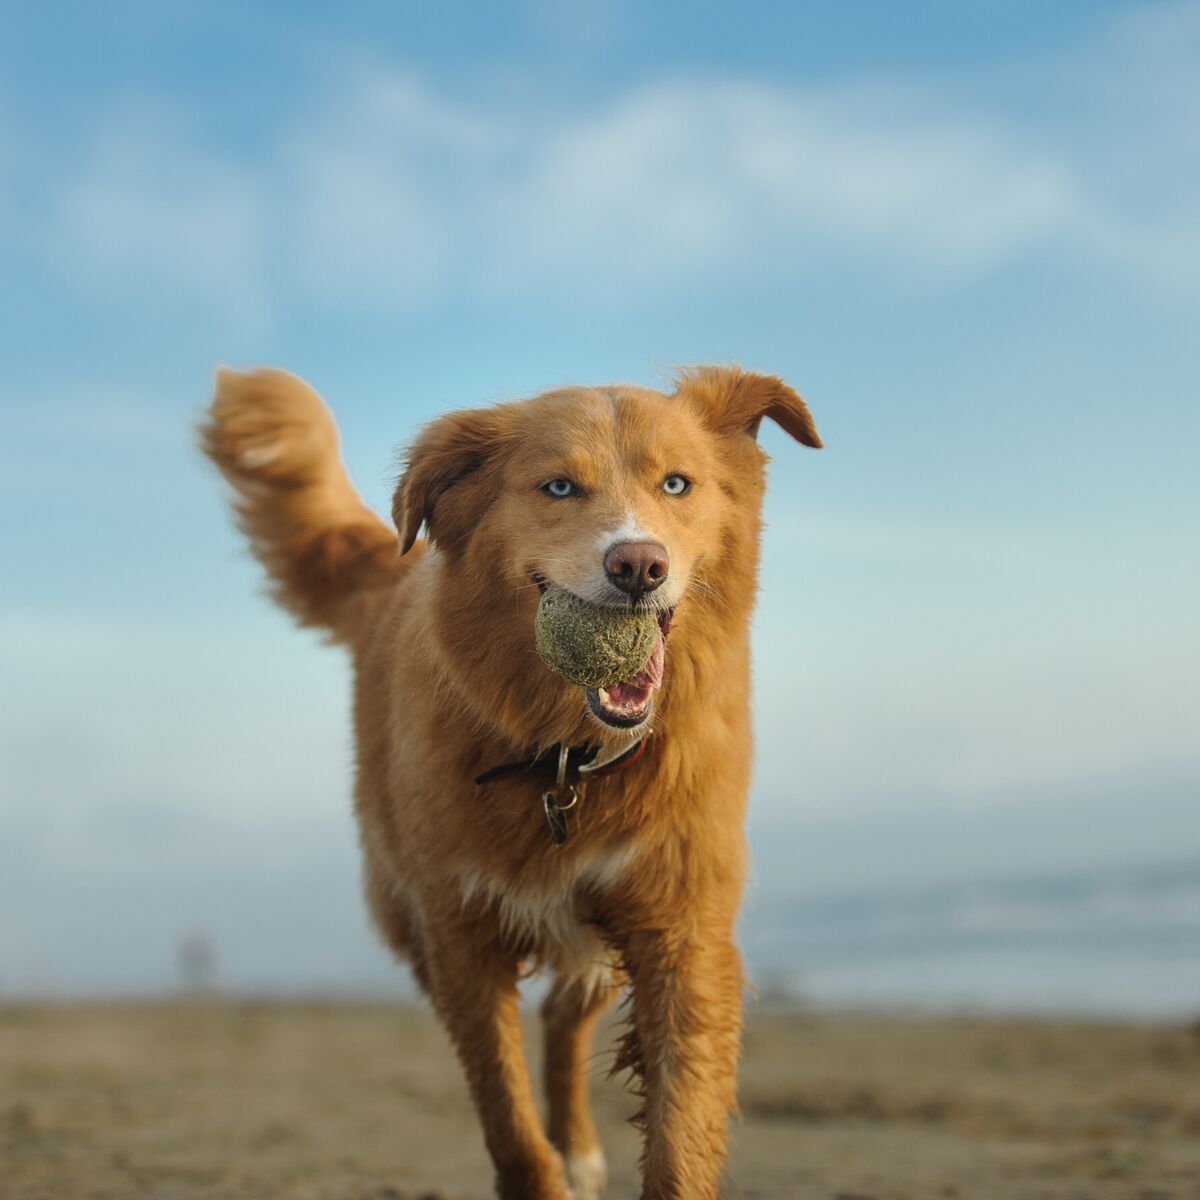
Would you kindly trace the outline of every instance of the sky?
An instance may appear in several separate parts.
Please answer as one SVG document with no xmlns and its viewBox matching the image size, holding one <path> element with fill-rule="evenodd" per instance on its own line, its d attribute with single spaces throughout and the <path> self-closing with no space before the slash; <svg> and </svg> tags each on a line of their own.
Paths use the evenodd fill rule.
<svg viewBox="0 0 1200 1200">
<path fill-rule="evenodd" d="M 189 928 L 210 932 L 233 985 L 340 987 L 395 978 L 361 915 L 350 808 L 347 664 L 267 604 L 191 433 L 218 364 L 283 366 L 311 380 L 336 410 L 351 472 L 370 503 L 386 513 L 398 450 L 435 413 L 577 382 L 662 383 L 679 364 L 728 361 L 782 376 L 806 396 L 828 448 L 811 454 L 771 429 L 762 596 L 755 625 L 757 762 L 750 821 L 761 897 L 1112 864 L 1199 864 L 1200 474 L 1195 468 L 1200 364 L 1200 3 L 794 3 L 241 4 L 115 3 L 0 7 L 0 678 L 0 991 L 154 988 L 174 979 L 177 939 Z"/>
</svg>

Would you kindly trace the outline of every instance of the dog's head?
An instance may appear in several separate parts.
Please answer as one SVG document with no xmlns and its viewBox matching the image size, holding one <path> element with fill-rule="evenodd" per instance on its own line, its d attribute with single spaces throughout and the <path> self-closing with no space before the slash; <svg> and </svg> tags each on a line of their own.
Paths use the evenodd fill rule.
<svg viewBox="0 0 1200 1200">
<path fill-rule="evenodd" d="M 636 676 L 611 688 L 585 691 L 581 699 L 604 729 L 636 730 L 649 720 L 658 688 L 670 686 L 663 672 L 665 642 L 674 619 L 693 606 L 719 607 L 728 620 L 749 612 L 753 597 L 765 456 L 755 442 L 759 423 L 767 416 L 807 447 L 821 445 L 808 408 L 798 394 L 778 379 L 729 368 L 703 368 L 683 374 L 673 394 L 625 386 L 565 389 L 520 402 L 448 414 L 427 425 L 412 447 L 394 498 L 393 513 L 404 553 L 412 547 L 422 524 L 443 561 L 442 599 L 455 610 L 456 649 L 498 681 L 505 668 L 522 675 L 511 686 L 524 694 L 532 682 L 543 689 L 573 689 L 531 656 L 538 593 L 552 582 L 595 604 L 648 609 L 658 617 L 662 633 L 649 665 Z M 470 637 L 463 638 L 463 621 L 471 622 Z"/>
</svg>

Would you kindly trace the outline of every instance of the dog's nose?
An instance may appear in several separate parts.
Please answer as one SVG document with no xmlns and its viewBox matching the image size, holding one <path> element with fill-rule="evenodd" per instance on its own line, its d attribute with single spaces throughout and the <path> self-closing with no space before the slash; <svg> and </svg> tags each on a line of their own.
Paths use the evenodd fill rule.
<svg viewBox="0 0 1200 1200">
<path fill-rule="evenodd" d="M 614 586 L 636 598 L 659 587 L 667 578 L 669 571 L 669 557 L 665 547 L 658 543 L 645 541 L 632 542 L 628 541 L 615 544 L 607 552 L 604 558 L 604 567 L 610 581 Z"/>
</svg>

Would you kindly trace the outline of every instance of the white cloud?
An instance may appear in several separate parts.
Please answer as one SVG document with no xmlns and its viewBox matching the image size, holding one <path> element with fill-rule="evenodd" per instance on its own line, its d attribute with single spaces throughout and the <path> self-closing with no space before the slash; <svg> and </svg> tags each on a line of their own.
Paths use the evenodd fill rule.
<svg viewBox="0 0 1200 1200">
<path fill-rule="evenodd" d="M 980 268 L 1023 241 L 1052 229 L 1073 206 L 1069 187 L 1048 164 L 1026 161 L 985 133 L 970 134 L 945 127 L 895 124 L 877 112 L 863 118 L 840 110 L 837 96 L 756 86 L 685 83 L 636 94 L 589 125 L 561 133 L 521 201 L 533 243 L 541 229 L 542 248 L 555 256 L 599 239 L 617 271 L 648 263 L 653 270 L 703 273 L 713 267 L 789 273 L 815 255 L 883 259 L 926 277 Z"/>
<path fill-rule="evenodd" d="M 840 96 L 743 83 L 682 81 L 630 92 L 598 112 L 542 121 L 474 114 L 429 94 L 410 79 L 385 76 L 365 86 L 342 112 L 296 144 L 287 165 L 296 175 L 299 224 L 293 261 L 303 261 L 303 242 L 322 279 L 422 296 L 433 286 L 459 280 L 501 295 L 574 282 L 579 289 L 671 285 L 722 273 L 787 276 L 812 259 L 846 258 L 887 264 L 926 280 L 966 274 L 1068 224 L 1080 207 L 1069 180 L 1052 162 L 1026 157 L 988 131 L 936 121 L 901 123 L 876 110 L 849 114 Z"/>
<path fill-rule="evenodd" d="M 1187 286 L 1200 277 L 1200 231 L 1193 216 L 1199 183 L 1194 169 L 1173 168 L 1170 204 L 1130 195 L 1111 165 L 1115 148 L 1087 123 L 1091 110 L 1122 120 L 1102 99 L 1113 84 L 1135 89 L 1154 113 L 1198 106 L 1197 86 L 1172 66 L 1154 77 L 1173 39 L 1190 36 L 1198 10 L 1180 8 L 1133 21 L 1050 62 L 1015 64 L 972 91 L 952 79 L 799 87 L 715 78 L 682 78 L 628 89 L 586 111 L 529 110 L 510 100 L 490 106 L 435 90 L 412 74 L 355 60 L 346 91 L 280 129 L 254 160 L 204 151 L 178 127 L 109 131 L 63 193 L 60 212 L 68 243 L 100 273 L 154 279 L 245 314 L 304 299 L 317 307 L 388 303 L 425 305 L 447 295 L 520 298 L 547 288 L 579 297 L 648 294 L 719 278 L 769 281 L 850 268 L 905 288 L 955 285 L 1020 254 L 1049 249 Z M 1077 108 L 1024 114 L 1014 99 L 1027 91 L 1052 96 L 1059 73 L 1070 80 Z M 1143 176 L 1169 169 L 1157 137 L 1125 131 L 1120 154 L 1139 156 Z"/>
<path fill-rule="evenodd" d="M 163 122 L 152 128 L 139 120 L 132 127 L 122 124 L 101 133 L 84 168 L 61 188 L 57 200 L 52 251 L 62 270 L 99 286 L 164 285 L 182 296 L 194 296 L 226 310 L 241 321 L 261 321 L 266 315 L 268 289 L 263 258 L 269 211 L 259 178 L 214 154 L 205 153 L 192 143 L 187 129 Z"/>
<path fill-rule="evenodd" d="M 510 138 L 505 126 L 434 96 L 411 77 L 379 73 L 357 87 L 353 99 L 337 112 L 285 137 L 276 166 L 282 193 L 277 207 L 289 270 L 316 296 L 366 290 L 372 296 L 419 296 L 438 286 L 462 254 L 480 182 L 494 175 Z"/>
</svg>

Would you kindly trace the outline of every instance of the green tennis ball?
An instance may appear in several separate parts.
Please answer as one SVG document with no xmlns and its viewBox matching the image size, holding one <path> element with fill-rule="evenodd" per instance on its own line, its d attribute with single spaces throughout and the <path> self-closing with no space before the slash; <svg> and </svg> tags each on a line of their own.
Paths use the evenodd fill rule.
<svg viewBox="0 0 1200 1200">
<path fill-rule="evenodd" d="M 536 642 L 539 653 L 549 667 L 572 682 L 587 688 L 604 688 L 633 677 L 647 665 L 659 637 L 659 623 L 653 613 L 599 606 L 586 602 L 562 587 L 550 586 L 541 597 L 536 620 Z"/>
</svg>

